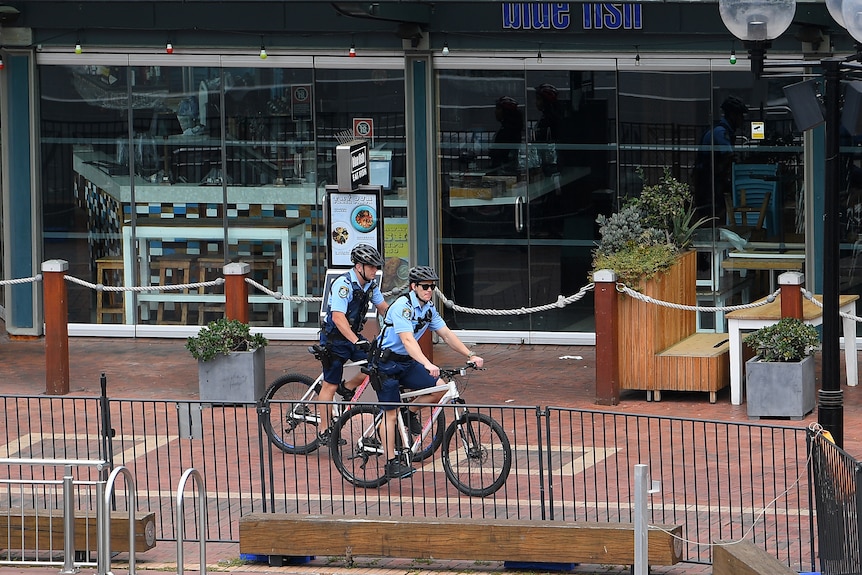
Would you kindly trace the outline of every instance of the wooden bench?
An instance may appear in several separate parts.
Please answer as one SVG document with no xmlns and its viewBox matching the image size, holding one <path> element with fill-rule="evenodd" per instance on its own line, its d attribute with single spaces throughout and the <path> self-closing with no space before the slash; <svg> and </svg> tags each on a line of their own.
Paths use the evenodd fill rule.
<svg viewBox="0 0 862 575">
<path fill-rule="evenodd" d="M 659 376 L 666 382 L 664 389 L 670 389 L 691 390 L 691 382 L 700 381 L 697 391 L 708 391 L 710 403 L 716 403 L 718 391 L 729 384 L 729 333 L 696 333 L 658 353 L 656 367 L 659 371 Z M 653 391 L 654 399 L 660 401 L 660 391 Z"/>
<path fill-rule="evenodd" d="M 0 546 L 10 545 L 10 550 L 62 550 L 64 546 L 64 522 L 62 509 L 40 510 L 10 508 L 0 510 Z M 81 514 L 74 517 L 75 532 L 74 547 L 76 551 L 96 551 L 97 529 L 95 514 Z M 151 512 L 137 512 L 135 516 L 135 552 L 143 552 L 155 547 L 155 514 Z M 129 517 L 127 511 L 113 511 L 110 517 L 110 547 L 113 552 L 129 552 Z"/>
<path fill-rule="evenodd" d="M 415 517 L 379 518 L 313 515 L 255 513 L 241 517 L 239 528 L 240 554 L 270 556 L 270 564 L 280 564 L 281 557 L 336 556 L 453 559 L 550 563 L 586 563 L 616 565 L 630 565 L 634 563 L 634 528 L 632 523 L 564 522 L 558 521 Z M 655 565 L 672 565 L 681 561 L 682 545 L 680 538 L 683 528 L 678 525 L 662 525 L 662 529 L 650 528 L 648 536 L 648 562 Z"/>
<path fill-rule="evenodd" d="M 780 561 L 761 547 L 747 541 L 725 544 L 718 543 L 713 549 L 713 575 L 799 575 L 796 571 Z"/>
<path fill-rule="evenodd" d="M 621 295 L 618 306 L 618 348 L 620 389 L 646 390 L 648 400 L 660 401 L 662 391 L 691 391 L 708 392 L 710 402 L 714 403 L 718 391 L 730 384 L 728 333 L 698 333 L 696 312 L 662 306 Z M 661 274 L 637 287 L 637 291 L 658 300 L 693 306 L 697 304 L 696 285 L 696 253 L 692 251 L 681 256 L 678 262 L 665 274 Z"/>
</svg>

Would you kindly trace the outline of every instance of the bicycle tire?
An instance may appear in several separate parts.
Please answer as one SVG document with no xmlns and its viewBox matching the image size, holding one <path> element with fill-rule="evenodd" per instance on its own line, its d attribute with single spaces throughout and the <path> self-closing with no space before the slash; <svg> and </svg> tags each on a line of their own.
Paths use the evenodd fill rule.
<svg viewBox="0 0 862 575">
<path fill-rule="evenodd" d="M 503 486 L 510 472 L 512 460 L 512 452 L 509 440 L 501 425 L 488 415 L 480 413 L 466 412 L 447 428 L 442 456 L 444 471 L 451 483 L 461 492 L 469 496 L 484 497 L 493 494 Z"/>
<path fill-rule="evenodd" d="M 383 422 L 379 419 L 380 407 L 373 405 L 360 405 L 354 407 L 339 417 L 332 429 L 330 444 L 331 459 L 336 468 L 345 480 L 358 487 L 371 488 L 379 487 L 388 481 L 385 471 L 386 458 L 384 454 L 379 429 Z"/>
<path fill-rule="evenodd" d="M 291 373 L 278 377 L 267 389 L 263 397 L 263 404 L 269 408 L 264 411 L 263 422 L 264 428 L 271 443 L 287 454 L 305 455 L 313 452 L 321 446 L 318 437 L 318 428 L 319 416 L 316 405 L 307 405 L 318 397 L 319 387 L 310 391 L 315 381 L 303 374 Z"/>
<path fill-rule="evenodd" d="M 412 461 L 422 461 L 431 457 L 439 448 L 443 443 L 445 435 L 445 410 L 441 410 L 434 425 L 433 432 L 425 438 L 419 449 L 413 457 Z M 418 413 L 431 415 L 431 409 L 423 409 Z M 420 420 L 424 427 L 425 421 L 426 420 Z"/>
</svg>

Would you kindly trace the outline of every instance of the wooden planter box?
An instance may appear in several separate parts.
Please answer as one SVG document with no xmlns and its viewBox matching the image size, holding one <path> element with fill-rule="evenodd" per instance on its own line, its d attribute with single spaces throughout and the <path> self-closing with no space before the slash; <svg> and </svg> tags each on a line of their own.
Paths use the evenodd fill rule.
<svg viewBox="0 0 862 575">
<path fill-rule="evenodd" d="M 710 401 L 715 402 L 715 392 L 730 384 L 727 334 L 696 333 L 696 312 L 671 308 L 648 303 L 623 295 L 619 301 L 618 344 L 620 363 L 620 389 L 646 390 L 648 400 L 654 397 L 659 400 L 661 390 L 701 391 L 710 393 Z M 636 287 L 639 292 L 659 300 L 692 306 L 696 305 L 696 252 L 690 251 L 680 256 L 679 260 L 665 274 L 660 274 Z"/>
</svg>

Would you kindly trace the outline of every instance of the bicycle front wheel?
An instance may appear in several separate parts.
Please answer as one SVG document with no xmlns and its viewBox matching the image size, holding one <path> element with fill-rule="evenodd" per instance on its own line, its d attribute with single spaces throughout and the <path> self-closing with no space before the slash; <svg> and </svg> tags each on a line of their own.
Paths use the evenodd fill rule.
<svg viewBox="0 0 862 575">
<path fill-rule="evenodd" d="M 359 487 L 370 488 L 379 487 L 387 482 L 385 470 L 386 459 L 381 435 L 382 431 L 381 411 L 379 407 L 372 405 L 359 405 L 341 415 L 334 425 L 330 442 L 331 458 L 337 470 L 348 482 Z"/>
<path fill-rule="evenodd" d="M 318 406 L 310 403 L 318 397 L 319 388 L 309 376 L 296 373 L 290 373 L 279 377 L 269 386 L 264 395 L 263 402 L 269 409 L 264 412 L 263 419 L 264 428 L 270 441 L 281 450 L 289 454 L 302 455 L 315 451 L 319 447 L 318 428 L 320 416 L 317 410 Z"/>
<path fill-rule="evenodd" d="M 512 461 L 512 453 L 509 440 L 500 424 L 486 414 L 467 412 L 448 427 L 444 441 L 442 461 L 446 476 L 458 490 L 469 496 L 485 497 L 499 490 L 504 484 L 509 474 Z"/>
</svg>

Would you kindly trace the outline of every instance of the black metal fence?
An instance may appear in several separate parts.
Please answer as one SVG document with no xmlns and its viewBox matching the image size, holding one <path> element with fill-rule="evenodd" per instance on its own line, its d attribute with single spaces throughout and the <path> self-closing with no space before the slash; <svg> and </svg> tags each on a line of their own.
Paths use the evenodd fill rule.
<svg viewBox="0 0 862 575">
<path fill-rule="evenodd" d="M 862 531 L 859 524 L 862 507 L 862 492 L 859 488 L 862 477 L 862 465 L 846 452 L 815 431 L 810 431 L 808 435 L 811 454 L 811 465 L 817 514 L 817 528 L 820 535 L 819 555 L 821 571 L 824 575 L 848 575 L 862 573 Z"/>
<path fill-rule="evenodd" d="M 757 543 L 798 571 L 814 570 L 816 538 L 808 478 L 805 430 L 798 428 L 555 408 L 512 406 L 474 406 L 503 425 L 513 448 L 512 470 L 504 486 L 490 497 L 466 497 L 447 482 L 438 454 L 416 465 L 420 471 L 409 480 L 393 481 L 377 489 L 358 488 L 344 481 L 332 464 L 326 449 L 301 456 L 290 455 L 273 448 L 259 424 L 255 405 L 209 405 L 196 402 L 31 396 L 0 397 L 6 416 L 0 423 L 4 457 L 103 459 L 130 469 L 135 475 L 139 509 L 157 513 L 156 538 L 175 542 L 175 499 L 177 483 L 185 470 L 193 466 L 203 475 L 207 493 L 207 541 L 238 542 L 238 518 L 252 512 L 288 512 L 360 515 L 481 517 L 581 521 L 632 521 L 634 464 L 648 464 L 652 479 L 661 481 L 661 490 L 651 497 L 652 522 L 682 524 L 685 537 L 683 557 L 687 562 L 711 562 L 711 542 L 745 538 Z M 197 497 L 193 509 L 187 509 L 185 531 L 189 540 L 197 540 Z M 54 470 L 6 468 L 11 477 L 48 476 Z M 35 494 L 23 506 L 54 505 Z M 116 506 L 125 509 L 125 493 L 120 485 Z M 94 502 L 81 501 L 79 506 L 95 508 Z"/>
</svg>

